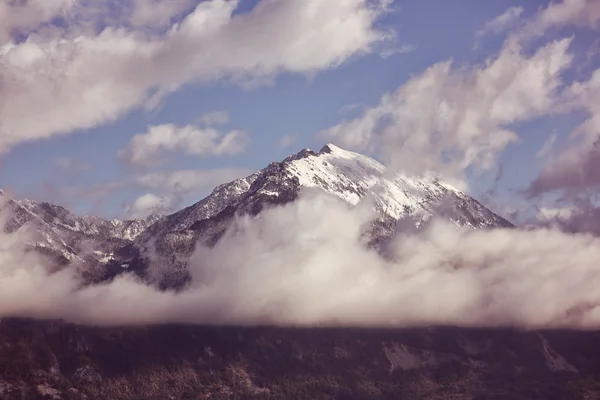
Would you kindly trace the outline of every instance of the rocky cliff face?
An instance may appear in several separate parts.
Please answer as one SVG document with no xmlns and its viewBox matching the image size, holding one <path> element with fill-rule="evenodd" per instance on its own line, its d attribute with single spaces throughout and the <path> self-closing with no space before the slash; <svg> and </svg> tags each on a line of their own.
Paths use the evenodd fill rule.
<svg viewBox="0 0 600 400">
<path fill-rule="evenodd" d="M 5 230 L 10 233 L 22 229 L 27 231 L 28 244 L 42 253 L 51 257 L 60 264 L 71 264 L 90 269 L 101 267 L 107 262 L 112 259 L 114 251 L 130 243 L 149 226 L 158 220 L 158 216 L 154 215 L 145 219 L 129 220 L 108 220 L 93 216 L 79 216 L 74 214 L 62 207 L 45 202 L 39 202 L 28 200 L 14 200 L 0 190 L 0 210 L 5 226 Z"/>
<path fill-rule="evenodd" d="M 371 203 L 380 216 L 374 220 L 370 231 L 371 243 L 382 243 L 399 229 L 417 229 L 433 217 L 438 216 L 452 221 L 458 226 L 476 229 L 512 226 L 509 222 L 490 211 L 474 199 L 451 186 L 434 178 L 422 177 L 418 178 L 389 173 L 382 164 L 369 157 L 342 149 L 332 144 L 327 144 L 318 153 L 306 149 L 279 162 L 273 162 L 265 168 L 245 178 L 217 186 L 209 196 L 190 206 L 171 215 L 160 217 L 155 215 L 142 219 L 124 221 L 104 219 L 92 216 L 78 216 L 59 206 L 43 202 L 11 199 L 2 193 L 3 209 L 9 215 L 6 230 L 11 231 L 24 227 L 34 234 L 31 244 L 39 251 L 52 257 L 63 265 L 78 265 L 91 274 L 93 280 L 109 279 L 115 275 L 127 271 L 133 271 L 149 279 L 147 272 L 150 260 L 160 266 L 161 274 L 157 278 L 167 285 L 178 285 L 185 281 L 187 261 L 199 241 L 209 246 L 217 242 L 236 216 L 256 215 L 266 208 L 294 201 L 305 188 L 315 188 L 337 197 L 354 206 L 362 202 Z"/>
<path fill-rule="evenodd" d="M 99 279 L 108 278 L 124 271 L 144 272 L 150 258 L 164 266 L 163 270 L 182 278 L 188 258 L 198 241 L 211 245 L 219 239 L 236 216 L 259 214 L 264 208 L 295 201 L 303 188 L 318 188 L 355 206 L 369 200 L 380 215 L 373 223 L 373 243 L 393 236 L 396 229 L 404 226 L 419 227 L 434 216 L 440 216 L 454 222 L 458 226 L 477 229 L 512 226 L 509 222 L 490 211 L 474 199 L 451 186 L 433 178 L 418 178 L 388 173 L 383 165 L 369 157 L 342 149 L 332 144 L 327 144 L 318 153 L 306 149 L 279 162 L 273 162 L 265 168 L 245 178 L 220 185 L 206 198 L 176 213 L 161 217 L 154 215 L 144 219 L 122 221 L 90 216 L 78 216 L 59 206 L 43 202 L 12 199 L 0 192 L 3 203 L 2 208 L 8 216 L 7 230 L 11 232 L 23 227 L 30 230 L 35 236 L 31 243 L 37 250 L 50 255 L 63 264 L 76 264 L 99 271 Z"/>
<path fill-rule="evenodd" d="M 163 217 L 141 235 L 136 242 L 140 244 L 168 233 L 192 230 L 194 225 L 201 221 L 212 219 L 225 212 L 257 214 L 263 207 L 273 204 L 282 204 L 295 199 L 302 188 L 319 188 L 353 205 L 366 200 L 372 201 L 382 216 L 396 220 L 409 216 L 416 220 L 425 221 L 436 215 L 449 219 L 458 225 L 479 228 L 512 226 L 509 222 L 490 211 L 474 199 L 447 184 L 432 178 L 415 178 L 397 174 L 387 174 L 385 167 L 374 159 L 327 144 L 317 153 L 307 149 L 280 162 L 276 162 L 248 177 L 219 186 L 206 198 L 193 205 L 174 214 Z"/>
<path fill-rule="evenodd" d="M 162 217 L 135 239 L 135 245 L 119 251 L 113 269 L 118 272 L 117 264 L 127 264 L 138 270 L 143 270 L 150 259 L 159 264 L 176 280 L 184 279 L 186 261 L 198 241 L 211 246 L 219 239 L 236 216 L 259 214 L 264 208 L 295 201 L 303 188 L 316 188 L 335 196 L 354 206 L 366 201 L 370 202 L 378 212 L 379 218 L 373 221 L 372 242 L 380 242 L 392 236 L 397 229 L 418 228 L 435 216 L 450 220 L 458 226 L 476 229 L 513 226 L 509 222 L 486 208 L 474 199 L 451 186 L 436 179 L 426 177 L 416 178 L 387 172 L 384 166 L 372 158 L 327 144 L 318 153 L 306 149 L 279 162 L 275 162 L 248 177 L 218 186 L 209 196 L 193 205 L 171 215 Z"/>
</svg>

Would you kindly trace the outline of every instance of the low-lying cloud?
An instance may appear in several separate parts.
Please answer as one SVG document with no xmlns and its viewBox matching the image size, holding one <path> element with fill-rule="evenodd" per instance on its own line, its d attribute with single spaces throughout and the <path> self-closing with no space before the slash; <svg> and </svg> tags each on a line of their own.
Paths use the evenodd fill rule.
<svg viewBox="0 0 600 400">
<path fill-rule="evenodd" d="M 190 262 L 191 284 L 181 291 L 161 291 L 131 275 L 124 274 L 111 282 L 83 287 L 73 266 L 56 272 L 47 261 L 23 248 L 29 234 L 23 229 L 9 235 L 3 233 L 0 255 L 0 317 L 14 316 L 44 318 L 60 318 L 79 323 L 109 325 L 168 323 L 227 324 L 266 324 L 302 326 L 384 326 L 397 327 L 427 325 L 488 326 L 514 326 L 532 328 L 568 327 L 600 328 L 600 294 L 597 290 L 600 279 L 600 239 L 584 234 L 568 234 L 552 229 L 520 230 L 516 229 L 478 230 L 460 230 L 444 221 L 435 221 L 419 233 L 410 235 L 398 234 L 387 247 L 386 258 L 364 245 L 363 229 L 373 216 L 370 205 L 365 203 L 354 208 L 317 190 L 305 192 L 297 202 L 265 211 L 255 218 L 239 218 L 215 248 L 198 248 Z"/>
</svg>

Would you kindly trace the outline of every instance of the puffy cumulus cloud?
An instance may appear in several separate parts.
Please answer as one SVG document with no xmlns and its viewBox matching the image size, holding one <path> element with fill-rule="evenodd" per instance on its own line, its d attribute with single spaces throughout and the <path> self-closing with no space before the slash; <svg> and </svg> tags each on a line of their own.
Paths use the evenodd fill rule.
<svg viewBox="0 0 600 400">
<path fill-rule="evenodd" d="M 184 322 L 208 324 L 249 324 L 357 326 L 409 326 L 441 324 L 463 326 L 513 326 L 533 328 L 567 327 L 596 328 L 600 327 L 600 295 L 597 290 L 600 279 L 600 240 L 588 235 L 569 235 L 552 229 L 520 230 L 461 230 L 442 222 L 435 222 L 418 234 L 397 236 L 388 247 L 389 253 L 386 258 L 364 246 L 361 236 L 364 226 L 371 219 L 370 206 L 354 208 L 336 198 L 315 191 L 306 193 L 296 202 L 266 211 L 253 218 L 239 218 L 214 248 L 199 248 L 192 258 L 190 268 L 192 279 L 187 287 L 177 292 L 159 290 L 129 275 L 123 275 L 110 282 L 82 287 L 70 268 L 53 273 L 44 268 L 45 264 L 19 248 L 23 238 L 2 240 L 0 261 L 0 316 L 25 316 L 59 318 L 86 324 L 139 324 Z"/>
<path fill-rule="evenodd" d="M 166 197 L 162 197 L 151 193 L 147 193 L 135 199 L 135 200 L 132 204 L 125 207 L 125 216 L 129 219 L 144 218 L 152 214 L 162 214 L 171 210 L 171 200 Z"/>
<path fill-rule="evenodd" d="M 435 64 L 422 73 L 410 79 L 394 92 L 383 96 L 379 104 L 366 110 L 357 118 L 345 121 L 320 133 L 321 137 L 333 140 L 351 148 L 378 153 L 393 167 L 413 173 L 429 171 L 460 178 L 466 168 L 473 167 L 485 170 L 494 166 L 498 154 L 509 144 L 518 140 L 517 134 L 509 129 L 509 125 L 553 112 L 556 105 L 557 92 L 562 83 L 561 74 L 570 67 L 573 56 L 567 51 L 572 40 L 568 38 L 551 42 L 528 56 L 516 40 L 507 40 L 499 54 L 482 65 L 469 68 L 454 67 L 451 61 Z"/>
<path fill-rule="evenodd" d="M 497 34 L 504 32 L 509 29 L 513 27 L 519 21 L 522 14 L 524 10 L 523 7 L 517 6 L 512 6 L 514 7 L 509 7 L 506 11 L 486 23 L 483 28 L 479 30 L 476 34 L 478 36 L 482 36 L 486 34 L 491 32 Z"/>
<path fill-rule="evenodd" d="M 201 128 L 191 125 L 180 127 L 173 124 L 165 124 L 149 127 L 146 133 L 135 135 L 131 140 L 127 147 L 119 152 L 119 157 L 129 164 L 135 166 L 152 166 L 162 164 L 165 160 L 164 153 L 177 151 L 196 156 L 211 156 L 234 155 L 244 152 L 250 140 L 249 136 L 245 131 L 233 130 L 224 134 L 213 128 Z"/>
<path fill-rule="evenodd" d="M 3 83 L 0 89 L 0 152 L 5 152 L 15 144 L 89 128 L 118 118 L 135 108 L 156 105 L 162 98 L 186 84 L 208 82 L 224 79 L 243 84 L 268 80 L 283 72 L 310 74 L 338 66 L 352 57 L 371 52 L 376 44 L 388 39 L 390 35 L 375 28 L 375 23 L 388 6 L 388 0 L 289 0 L 261 0 L 250 12 L 236 13 L 239 1 L 211 0 L 201 2 L 178 22 L 157 33 L 148 34 L 143 30 L 129 29 L 119 22 L 105 27 L 98 33 L 91 29 L 74 30 L 67 35 L 45 35 L 33 33 L 23 42 L 6 44 L 0 48 L 0 79 Z M 156 7 L 156 1 L 137 1 L 150 7 Z M 142 13 L 141 21 L 153 21 L 154 17 Z M 103 20 L 101 15 L 92 20 Z"/>
</svg>

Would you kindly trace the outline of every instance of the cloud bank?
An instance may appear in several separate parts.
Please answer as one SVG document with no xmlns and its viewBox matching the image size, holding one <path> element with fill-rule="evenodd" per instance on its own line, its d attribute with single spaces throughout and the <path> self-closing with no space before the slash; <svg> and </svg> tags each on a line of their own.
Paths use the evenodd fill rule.
<svg viewBox="0 0 600 400">
<path fill-rule="evenodd" d="M 295 203 L 265 211 L 256 218 L 240 218 L 214 248 L 199 248 L 191 259 L 192 282 L 180 292 L 161 291 L 127 274 L 105 284 L 81 287 L 76 270 L 69 268 L 52 273 L 47 262 L 22 247 L 28 233 L 24 231 L 2 236 L 0 258 L 0 316 L 27 316 L 41 318 L 61 318 L 78 323 L 112 325 L 188 322 L 202 324 L 270 324 L 290 326 L 385 326 L 396 327 L 430 325 L 485 326 L 514 326 L 530 328 L 570 327 L 600 328 L 600 295 L 597 290 L 600 279 L 600 240 L 589 235 L 569 235 L 552 229 L 475 231 L 461 230 L 438 220 L 416 235 L 398 235 L 389 246 L 387 257 L 365 247 L 361 234 L 365 225 L 373 216 L 367 204 L 353 208 L 336 198 L 315 190 L 304 193 Z"/>
<path fill-rule="evenodd" d="M 202 324 L 270 324 L 292 326 L 380 326 L 399 327 L 424 325 L 600 328 L 600 266 L 599 211 L 586 196 L 575 208 L 539 210 L 547 221 L 531 229 L 462 230 L 438 220 L 411 235 L 400 233 L 386 245 L 384 255 L 366 247 L 361 233 L 373 216 L 368 202 L 355 208 L 317 191 L 307 191 L 295 203 L 265 211 L 255 218 L 239 218 L 214 248 L 198 248 L 190 260 L 191 283 L 181 291 L 161 291 L 127 273 L 101 285 L 83 286 L 75 266 L 58 270 L 51 262 L 24 247 L 32 233 L 25 230 L 0 235 L 0 317 L 21 316 L 64 319 L 85 324 L 118 325 L 184 322 Z M 373 27 L 390 2 L 263 0 L 251 12 L 237 14 L 237 1 L 210 0 L 200 3 L 176 23 L 170 20 L 190 6 L 185 1 L 172 3 L 168 10 L 154 13 L 151 0 L 137 0 L 126 25 L 122 21 L 97 32 L 85 26 L 45 40 L 34 30 L 24 42 L 5 44 L 0 51 L 0 77 L 5 83 L 0 101 L 0 152 L 20 142 L 66 133 L 112 120 L 136 107 L 157 105 L 163 97 L 188 83 L 225 79 L 243 85 L 263 83 L 284 72 L 311 74 L 339 65 L 356 55 L 367 53 L 389 36 Z M 568 25 L 596 29 L 600 20 L 597 1 L 567 0 L 550 4 L 508 36 L 499 54 L 474 67 L 462 68 L 449 61 L 435 64 L 354 118 L 321 132 L 322 136 L 346 146 L 379 154 L 393 169 L 417 174 L 426 171 L 443 171 L 450 178 L 463 179 L 467 168 L 486 170 L 495 167 L 498 155 L 518 138 L 511 125 L 556 113 L 583 112 L 586 120 L 571 133 L 572 145 L 557 152 L 528 191 L 531 198 L 555 191 L 576 199 L 598 189 L 597 147 L 599 120 L 600 71 L 579 82 L 565 83 L 563 74 L 572 67 L 571 37 L 552 40 L 531 52 L 527 41 Z M 209 154 L 222 143 L 219 135 L 208 141 L 210 150 L 194 145 L 211 126 L 226 120 L 214 115 L 189 131 L 174 126 L 168 140 L 148 132 L 127 153 L 142 166 L 166 151 L 189 151 L 197 155 Z M 173 172 L 139 178 L 135 184 L 149 189 L 171 187 L 188 190 L 202 180 L 201 172 Z M 53 1 L 48 9 L 33 1 L 26 6 L 41 10 L 32 20 L 15 20 L 25 31 L 57 15 L 68 15 L 76 2 Z M 162 196 L 147 194 L 131 205 L 132 212 L 168 202 Z M 497 18 L 490 29 L 500 32 L 522 15 L 515 8 Z M 42 77 L 33 86 L 31 75 Z M 72 111 L 66 119 L 63 109 Z"/>
</svg>

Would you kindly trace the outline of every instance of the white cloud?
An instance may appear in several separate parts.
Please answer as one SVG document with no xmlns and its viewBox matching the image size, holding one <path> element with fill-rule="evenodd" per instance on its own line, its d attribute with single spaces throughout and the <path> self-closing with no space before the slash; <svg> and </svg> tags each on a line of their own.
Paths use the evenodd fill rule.
<svg viewBox="0 0 600 400">
<path fill-rule="evenodd" d="M 160 196 L 150 192 L 139 197 L 130 205 L 126 205 L 124 209 L 126 218 L 138 218 L 145 217 L 153 213 L 160 213 L 164 214 L 176 211 L 183 201 L 185 196 L 210 189 L 221 184 L 250 175 L 252 172 L 243 168 L 223 168 L 210 170 L 186 170 L 164 171 L 149 173 L 138 176 L 130 183 L 136 187 L 159 192 Z"/>
<path fill-rule="evenodd" d="M 371 52 L 374 46 L 389 36 L 375 29 L 374 25 L 388 1 L 346 0 L 294 0 L 284 1 L 262 0 L 250 12 L 233 15 L 239 1 L 210 0 L 202 2 L 179 23 L 175 24 L 163 34 L 149 34 L 108 26 L 98 34 L 86 30 L 63 37 L 32 34 L 24 43 L 6 45 L 0 48 L 0 79 L 3 83 L 0 93 L 0 152 L 5 152 L 15 144 L 85 129 L 117 119 L 126 113 L 145 104 L 154 104 L 168 94 L 191 82 L 212 82 L 222 79 L 244 84 L 252 80 L 270 79 L 283 72 L 310 74 L 338 66 L 353 57 Z"/>
<path fill-rule="evenodd" d="M 207 113 L 203 115 L 197 120 L 201 123 L 207 126 L 222 125 L 226 124 L 230 122 L 230 118 L 229 114 L 225 111 L 219 110 L 220 111 L 215 111 Z"/>
<path fill-rule="evenodd" d="M 185 196 L 198 196 L 197 200 L 217 185 L 250 175 L 253 171 L 243 168 L 223 168 L 200 170 L 183 170 L 163 171 L 139 174 L 132 177 L 125 177 L 119 180 L 79 186 L 64 186 L 60 187 L 48 186 L 40 197 L 40 201 L 50 201 L 71 208 L 90 203 L 90 214 L 98 214 L 106 211 L 105 206 L 106 200 L 125 190 L 134 190 L 141 193 L 148 192 L 162 199 L 166 199 L 169 208 L 164 211 L 173 211 L 180 207 Z M 123 206 L 125 212 L 132 204 L 127 204 Z"/>
<path fill-rule="evenodd" d="M 379 54 L 381 58 L 386 59 L 394 55 L 399 54 L 403 54 L 410 53 L 416 50 L 416 46 L 414 45 L 405 44 L 399 46 L 386 48 L 380 51 Z"/>
<path fill-rule="evenodd" d="M 179 127 L 173 124 L 165 124 L 149 127 L 146 133 L 135 135 L 131 140 L 127 147 L 119 152 L 119 156 L 128 163 L 134 166 L 150 166 L 164 163 L 164 154 L 168 152 L 180 152 L 201 157 L 212 156 L 235 155 L 244 152 L 249 142 L 249 136 L 245 131 L 233 130 L 224 134 L 213 128 L 200 128 L 190 125 Z"/>
<path fill-rule="evenodd" d="M 552 220 L 558 218 L 569 218 L 573 213 L 575 211 L 573 207 L 556 208 L 542 207 L 538 210 L 537 218 L 540 220 Z"/>
<path fill-rule="evenodd" d="M 571 132 L 568 146 L 558 151 L 556 157 L 548 161 L 539 176 L 529 185 L 527 192 L 532 198 L 548 192 L 557 191 L 562 193 L 564 199 L 586 196 L 600 187 L 600 175 L 597 171 L 600 164 L 599 136 L 600 132 L 600 69 L 596 69 L 588 80 L 580 82 L 574 82 L 564 89 L 558 103 L 561 112 L 567 113 L 575 111 L 587 113 L 587 119 Z M 564 0 L 559 2 L 553 2 L 547 7 L 541 10 L 515 37 L 520 40 L 541 36 L 551 29 L 572 26 L 591 29 L 600 29 L 600 2 L 593 0 Z"/>
<path fill-rule="evenodd" d="M 518 136 L 507 127 L 511 124 L 554 112 L 557 91 L 562 82 L 561 73 L 571 66 L 572 55 L 567 52 L 571 39 L 564 39 L 552 42 L 540 48 L 532 55 L 527 55 L 515 40 L 507 40 L 499 54 L 482 65 L 471 68 L 454 68 L 450 61 L 433 65 L 421 74 L 410 79 L 394 92 L 383 96 L 378 105 L 364 111 L 362 115 L 334 126 L 320 133 L 321 138 L 335 141 L 347 147 L 380 154 L 391 166 L 413 173 L 432 171 L 447 177 L 462 178 L 465 168 L 474 167 L 485 170 L 494 166 L 498 155 L 508 144 L 517 140 Z"/>
<path fill-rule="evenodd" d="M 134 26 L 141 27 L 153 27 L 158 28 L 165 27 L 171 24 L 171 19 L 191 8 L 195 2 L 194 0 L 171 0 L 167 1 L 161 0 L 134 0 L 134 6 L 130 17 L 130 21 Z"/>
<path fill-rule="evenodd" d="M 338 111 L 339 114 L 346 115 L 357 111 L 362 109 L 366 106 L 365 105 L 360 103 L 355 103 L 351 104 L 348 104 L 341 107 Z"/>
<path fill-rule="evenodd" d="M 91 165 L 85 162 L 72 157 L 60 157 L 55 160 L 55 164 L 59 167 L 65 170 L 74 171 L 85 171 L 90 169 Z"/>
<path fill-rule="evenodd" d="M 544 143 L 540 149 L 536 152 L 536 157 L 541 158 L 546 157 L 552 150 L 556 141 L 557 137 L 557 133 L 555 132 L 551 134 L 551 135 Z"/>
<path fill-rule="evenodd" d="M 139 197 L 131 204 L 125 207 L 125 215 L 127 219 L 144 218 L 152 214 L 161 214 L 171 210 L 171 200 L 167 197 L 162 197 L 151 193 L 147 193 Z"/>
<path fill-rule="evenodd" d="M 291 135 L 285 135 L 281 137 L 279 143 L 281 148 L 284 149 L 288 148 L 293 145 L 294 141 L 295 141 L 295 137 Z"/>
<path fill-rule="evenodd" d="M 15 31 L 22 33 L 27 33 L 32 29 L 36 28 L 40 24 L 49 21 L 53 18 L 58 16 L 67 14 L 76 4 L 78 0 L 30 0 L 26 1 L 4 1 L 0 2 L 0 46 L 10 42 L 12 35 Z"/>
<path fill-rule="evenodd" d="M 528 190 L 530 195 L 534 196 L 553 191 L 562 191 L 567 195 L 578 195 L 591 189 L 596 189 L 600 187 L 600 176 L 599 172 L 600 161 L 600 68 L 592 74 L 589 80 L 573 83 L 565 89 L 562 98 L 562 107 L 564 112 L 575 111 L 585 112 L 588 118 L 571 132 L 569 145 L 557 153 L 557 156 L 547 163 L 540 174 L 531 184 Z"/>
<path fill-rule="evenodd" d="M 543 35 L 548 31 L 554 28 L 559 28 L 567 26 L 576 26 L 595 29 L 600 27 L 600 3 L 596 0 L 564 0 L 560 1 L 554 1 L 535 15 L 531 21 L 527 24 L 519 34 L 522 38 L 530 38 Z"/>
<path fill-rule="evenodd" d="M 338 199 L 309 191 L 299 201 L 261 213 L 257 218 L 241 218 L 213 249 L 198 248 L 190 268 L 192 283 L 181 291 L 161 291 L 128 275 L 118 277 L 111 282 L 83 287 L 70 267 L 57 273 L 48 273 L 49 263 L 24 250 L 28 232 L 19 231 L 13 236 L 0 233 L 0 317 L 14 316 L 44 318 L 59 318 L 80 323 L 121 325 L 180 322 L 222 324 L 245 324 L 363 326 L 391 326 L 396 327 L 424 325 L 493 326 L 514 326 L 534 329 L 559 327 L 576 328 L 600 328 L 600 271 L 597 261 L 600 257 L 600 240 L 587 235 L 569 235 L 554 230 L 540 229 L 529 231 L 506 229 L 492 231 L 457 230 L 455 226 L 435 222 L 417 235 L 396 237 L 390 246 L 387 258 L 365 248 L 359 236 L 370 214 L 363 209 L 353 209 Z"/>
<path fill-rule="evenodd" d="M 220 168 L 222 169 L 204 170 L 188 170 L 166 171 L 156 172 L 144 174 L 137 177 L 134 182 L 140 187 L 150 189 L 159 189 L 164 192 L 171 195 L 175 192 L 185 194 L 198 189 L 217 185 L 250 175 L 250 171 L 243 168 Z"/>
<path fill-rule="evenodd" d="M 527 190 L 531 197 L 554 191 L 562 191 L 563 198 L 576 198 L 600 186 L 600 175 L 596 172 L 600 163 L 600 152 L 598 147 L 600 135 L 600 69 L 597 69 L 588 80 L 581 82 L 574 82 L 564 89 L 558 101 L 559 111 L 569 113 L 574 111 L 587 113 L 587 119 L 570 133 L 571 141 L 567 147 L 558 151 L 556 156 L 546 164 L 539 176 L 532 182 Z M 573 26 L 590 29 L 600 29 L 600 2 L 593 0 L 564 0 L 552 2 L 547 7 L 540 10 L 526 25 L 523 30 L 515 35 L 516 40 L 526 40 L 543 35 L 552 29 Z M 587 53 L 588 63 L 593 53 L 593 48 Z"/>
<path fill-rule="evenodd" d="M 71 268 L 55 274 L 48 273 L 48 263 L 23 250 L 28 232 L 7 235 L 0 229 L 0 316 L 62 318 L 77 322 L 101 324 L 132 324 L 166 322 L 381 326 L 441 325 L 600 328 L 600 267 L 600 240 L 590 235 L 570 235 L 553 229 L 470 231 L 435 222 L 413 236 L 399 235 L 390 243 L 386 257 L 364 247 L 359 235 L 371 215 L 362 205 L 354 209 L 334 198 L 311 190 L 291 204 L 262 212 L 257 218 L 240 218 L 214 249 L 198 248 L 191 264 L 192 283 L 181 292 L 160 291 L 127 275 L 108 283 L 82 288 Z M 600 184 L 600 157 L 592 145 L 597 140 L 600 70 L 589 80 L 572 84 L 560 93 L 561 73 L 570 66 L 569 39 L 554 41 L 530 55 L 524 53 L 514 36 L 507 41 L 499 55 L 479 67 L 457 69 L 449 62 L 436 64 L 357 117 L 322 133 L 343 143 L 382 154 L 395 167 L 417 172 L 432 169 L 459 176 L 466 167 L 491 168 L 498 153 L 517 138 L 508 125 L 553 112 L 586 111 L 590 117 L 571 135 L 583 142 L 565 153 L 560 184 L 587 187 Z M 252 14 L 230 18 L 230 4 L 213 0 L 202 4 L 205 24 L 193 23 L 198 31 L 190 30 L 188 18 L 168 35 L 190 34 L 217 53 L 206 65 L 187 59 L 177 80 L 155 85 L 167 92 L 190 79 L 265 77 L 283 70 L 310 72 L 312 59 L 280 59 L 273 49 L 291 40 L 303 51 L 303 38 L 294 28 L 300 10 L 326 11 L 332 2 L 263 2 Z M 154 87 L 145 67 L 106 80 L 80 92 L 84 99 L 95 98 L 100 111 L 117 115 L 147 99 L 146 88 Z M 178 171 L 147 174 L 117 186 L 124 187 L 131 183 L 152 191 L 184 191 L 234 178 L 232 172 L 218 171 Z M 266 47 L 234 48 L 248 60 L 225 54 L 220 46 L 211 47 L 212 31 L 225 32 L 229 42 L 257 34 L 248 27 L 270 24 L 264 14 L 281 15 L 286 10 L 288 19 L 277 23 L 291 27 L 292 36 L 266 35 Z M 534 22 L 541 31 L 571 23 L 593 27 L 595 3 L 569 0 L 544 8 Z M 539 218 L 563 220 L 572 232 L 597 232 L 600 212 L 593 218 L 577 209 L 541 208 Z M 109 109 L 103 99 L 123 100 L 110 94 L 124 82 L 123 76 L 134 77 L 132 86 L 122 89 L 124 97 L 137 89 L 142 94 Z M 150 193 L 139 199 L 138 210 L 170 202 L 172 198 Z M 13 62 L 27 65 L 37 57 L 46 57 L 20 47 Z M 146 61 L 161 60 L 162 42 L 148 42 Z M 109 30 L 104 39 L 109 49 L 112 35 L 131 33 Z M 171 54 L 183 54 L 189 43 L 170 49 Z M 342 60 L 369 47 L 339 53 Z M 309 37 L 310 51 L 320 52 L 313 37 Z M 252 57 L 262 49 L 266 65 Z M 49 118 L 49 127 L 64 126 Z M 159 67 L 171 71 L 173 66 L 158 63 Z M 138 51 L 138 37 L 130 45 Z M 75 65 L 66 58 L 67 71 Z M 81 127 L 80 119 L 70 127 Z M 322 61 L 314 69 L 325 68 Z"/>
<path fill-rule="evenodd" d="M 518 6 L 514 6 L 509 8 L 502 14 L 487 22 L 483 28 L 477 32 L 477 36 L 481 36 L 486 34 L 490 32 L 497 34 L 504 32 L 513 27 L 519 20 L 524 10 L 523 7 Z"/>
</svg>

